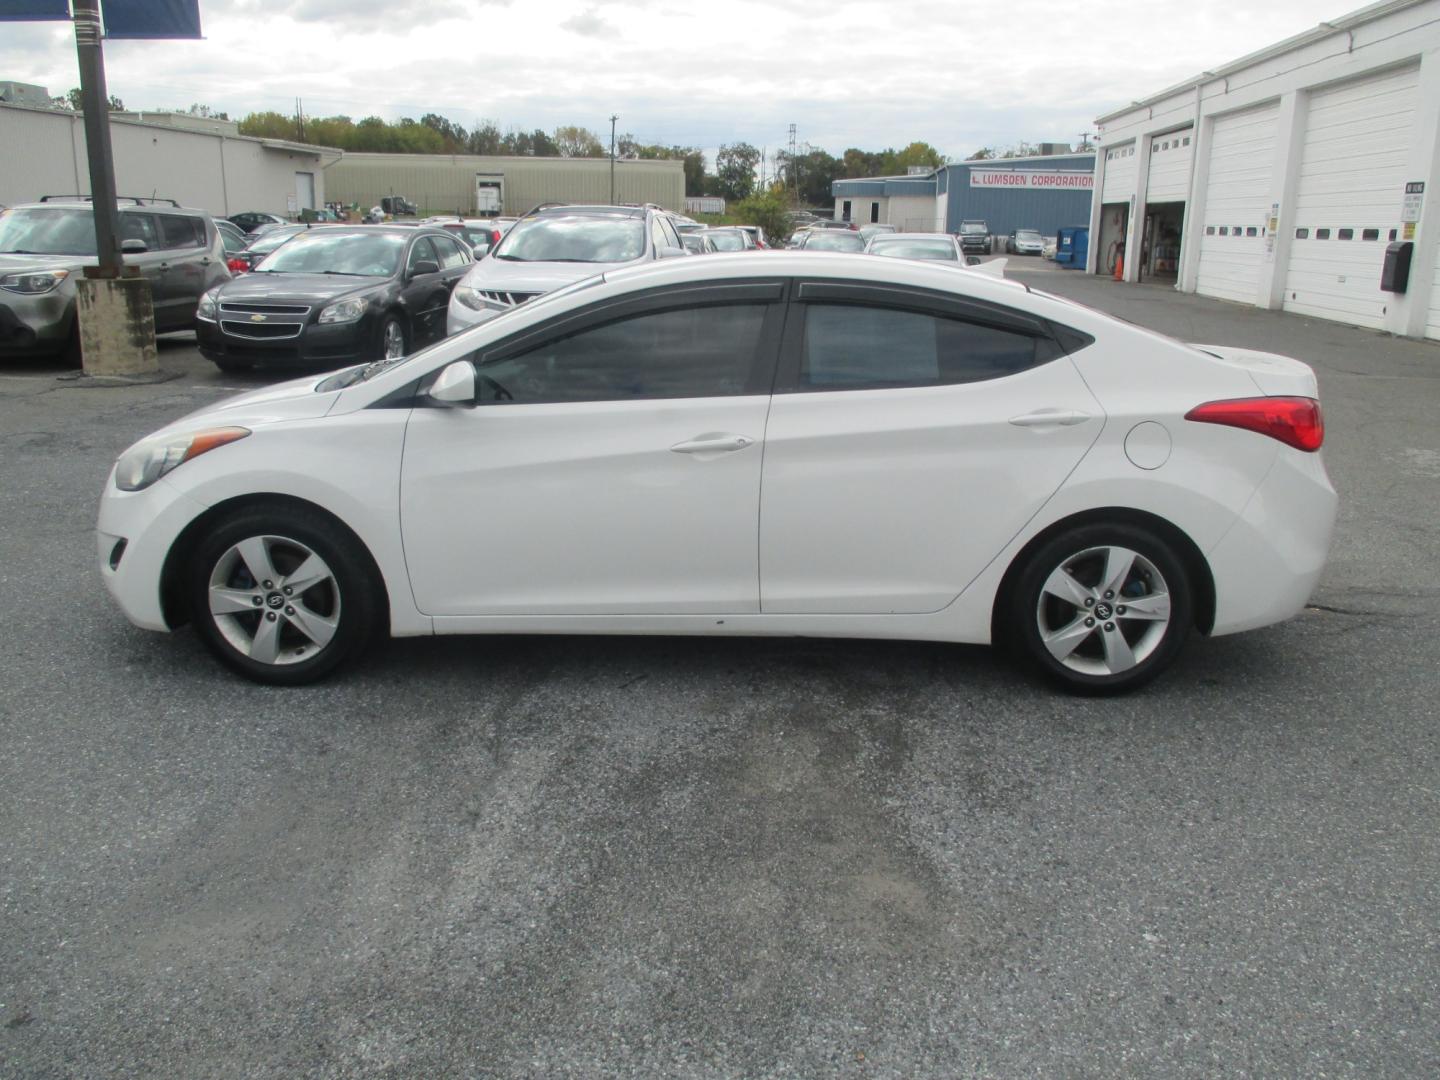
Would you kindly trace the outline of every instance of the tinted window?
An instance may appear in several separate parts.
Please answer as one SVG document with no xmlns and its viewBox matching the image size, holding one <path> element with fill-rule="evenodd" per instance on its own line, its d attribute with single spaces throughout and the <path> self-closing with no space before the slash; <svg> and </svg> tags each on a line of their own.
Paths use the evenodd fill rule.
<svg viewBox="0 0 1440 1080">
<path fill-rule="evenodd" d="M 716 250 L 723 252 L 737 252 L 747 249 L 743 234 L 737 231 L 732 232 L 718 232 L 709 234 Z"/>
<path fill-rule="evenodd" d="M 799 383 L 801 389 L 832 390 L 956 384 L 1002 377 L 1029 368 L 1042 358 L 1035 338 L 970 322 L 891 308 L 807 303 Z M 1053 354 L 1046 348 L 1044 359 Z"/>
<path fill-rule="evenodd" d="M 433 248 L 429 237 L 421 237 L 416 240 L 410 251 L 407 261 L 407 271 L 413 273 L 417 265 L 424 260 L 434 264 L 438 267 L 439 259 Z"/>
<path fill-rule="evenodd" d="M 750 304 L 678 309 L 635 316 L 559 338 L 520 355 L 480 365 L 479 399 L 486 402 L 507 403 L 591 402 L 642 399 L 730 396 L 744 394 L 755 362 L 767 305 Z"/>
<path fill-rule="evenodd" d="M 154 217 L 149 214 L 131 213 L 121 213 L 120 218 L 121 240 L 138 239 L 145 243 L 148 250 L 155 250 L 161 246 Z"/>
<path fill-rule="evenodd" d="M 162 248 L 169 249 L 205 246 L 205 232 L 203 224 L 196 218 L 167 214 L 160 214 L 155 217 L 159 224 Z"/>
<path fill-rule="evenodd" d="M 448 269 L 466 265 L 468 261 L 457 242 L 447 237 L 432 237 L 431 240 L 440 257 L 441 269 Z"/>
</svg>

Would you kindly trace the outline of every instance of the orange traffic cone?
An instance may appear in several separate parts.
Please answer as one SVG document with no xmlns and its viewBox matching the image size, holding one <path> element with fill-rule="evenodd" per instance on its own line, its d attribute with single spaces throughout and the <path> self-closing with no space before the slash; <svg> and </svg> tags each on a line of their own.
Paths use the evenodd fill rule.
<svg viewBox="0 0 1440 1080">
<path fill-rule="evenodd" d="M 1114 273 L 1113 277 L 1115 281 L 1123 281 L 1123 254 L 1117 254 Z"/>
</svg>

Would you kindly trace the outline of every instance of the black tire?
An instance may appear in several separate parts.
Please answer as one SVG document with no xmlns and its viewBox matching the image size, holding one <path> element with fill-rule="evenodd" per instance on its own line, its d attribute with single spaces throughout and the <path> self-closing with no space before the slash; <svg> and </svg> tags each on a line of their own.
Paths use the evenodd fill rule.
<svg viewBox="0 0 1440 1080">
<path fill-rule="evenodd" d="M 1193 591 L 1183 561 L 1166 541 L 1145 527 L 1124 523 L 1079 526 L 1055 536 L 1028 556 L 1009 595 L 1001 629 L 1043 673 L 1071 692 L 1094 695 L 1127 692 L 1149 683 L 1175 660 L 1193 624 Z M 1118 582 L 1105 580 L 1124 564 L 1126 551 L 1137 556 Z M 1152 615 L 1163 608 L 1168 616 L 1163 625 Z M 1051 576 L 1065 572 L 1069 582 Z M 1057 586 L 1047 591 L 1047 581 Z"/>
<path fill-rule="evenodd" d="M 228 373 L 247 373 L 253 370 L 254 366 L 253 362 L 234 359 L 227 357 L 218 356 L 212 357 L 212 361 L 221 372 Z"/>
<path fill-rule="evenodd" d="M 191 555 L 184 580 L 192 619 L 204 643 L 224 665 L 258 683 L 293 686 L 316 682 L 361 655 L 372 640 L 385 607 L 382 582 L 364 547 L 349 533 L 319 512 L 286 506 L 259 506 L 235 512 L 210 530 Z M 259 539 L 276 577 L 257 580 L 237 548 Z M 320 583 L 302 588 L 295 574 L 309 555 L 318 556 L 328 576 Z M 278 654 L 274 660 L 255 659 L 243 645 L 256 652 L 264 619 Z M 254 609 L 214 614 L 212 600 L 237 602 L 250 594 Z M 299 629 L 305 625 L 334 628 L 332 634 L 321 645 Z M 297 594 L 283 595 L 287 576 L 296 581 Z"/>
<path fill-rule="evenodd" d="M 405 322 L 399 317 L 393 314 L 387 314 L 381 321 L 377 333 L 374 349 L 374 359 L 382 361 L 385 357 L 385 342 L 393 327 L 397 328 L 404 345 L 404 355 L 408 355 L 411 348 L 411 336 Z"/>
</svg>

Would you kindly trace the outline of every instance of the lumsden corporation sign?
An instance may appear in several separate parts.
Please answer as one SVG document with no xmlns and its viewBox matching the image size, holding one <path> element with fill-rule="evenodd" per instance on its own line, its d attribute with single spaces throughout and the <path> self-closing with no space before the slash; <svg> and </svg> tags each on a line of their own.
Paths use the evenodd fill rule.
<svg viewBox="0 0 1440 1080">
<path fill-rule="evenodd" d="M 1093 174 L 1089 173 L 1042 170 L 1020 170 L 980 169 L 972 166 L 970 170 L 970 186 L 984 188 L 1003 188 L 1093 190 Z"/>
</svg>

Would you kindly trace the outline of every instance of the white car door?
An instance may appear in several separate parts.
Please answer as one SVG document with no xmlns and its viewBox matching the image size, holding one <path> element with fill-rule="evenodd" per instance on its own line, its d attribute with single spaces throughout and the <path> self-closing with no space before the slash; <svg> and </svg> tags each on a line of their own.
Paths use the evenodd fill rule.
<svg viewBox="0 0 1440 1080">
<path fill-rule="evenodd" d="M 1048 324 L 1010 309 L 889 287 L 801 281 L 796 291 L 767 429 L 760 524 L 763 613 L 927 613 L 948 605 L 1056 491 L 1093 443 L 1103 426 L 1103 412 L 1064 350 L 1084 344 L 1083 335 L 1055 336 Z"/>
<path fill-rule="evenodd" d="M 762 441 L 783 316 L 782 285 L 772 281 L 676 290 L 635 301 L 597 306 L 497 345 L 476 356 L 478 404 L 470 409 L 415 409 L 408 426 L 402 472 L 401 515 L 407 565 L 419 610 L 435 616 L 755 613 L 759 608 L 757 536 Z"/>
</svg>

